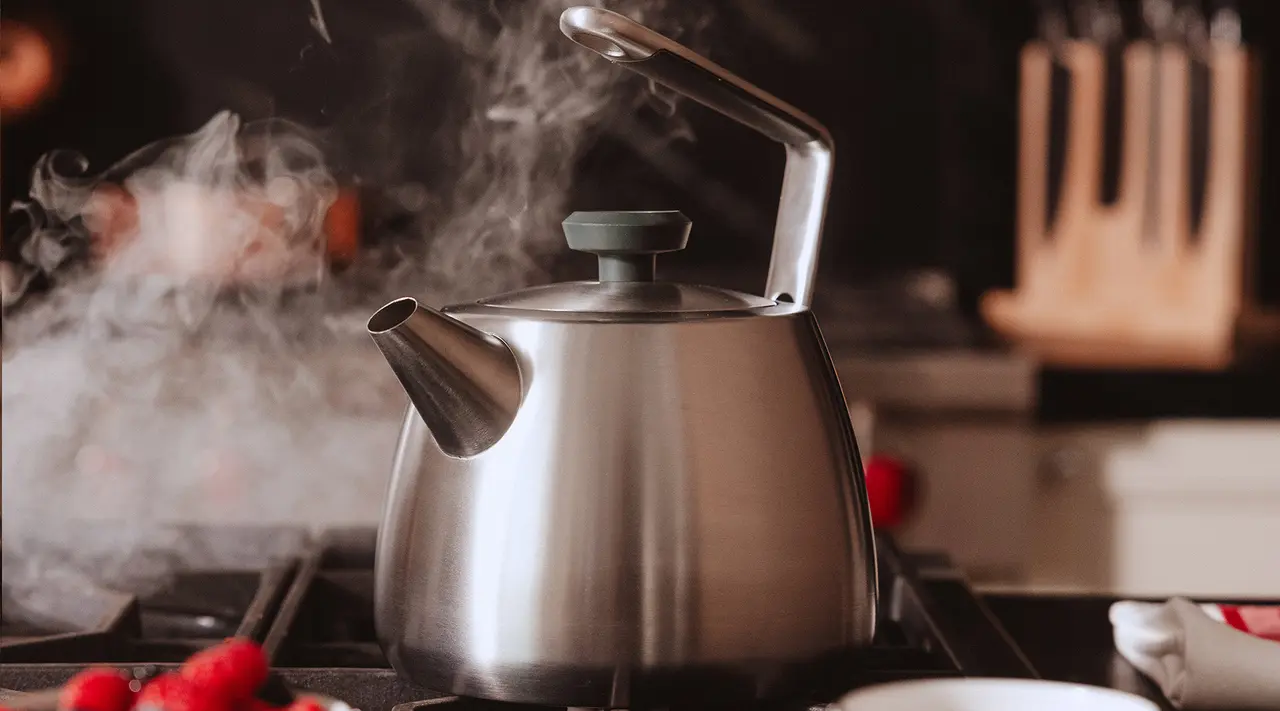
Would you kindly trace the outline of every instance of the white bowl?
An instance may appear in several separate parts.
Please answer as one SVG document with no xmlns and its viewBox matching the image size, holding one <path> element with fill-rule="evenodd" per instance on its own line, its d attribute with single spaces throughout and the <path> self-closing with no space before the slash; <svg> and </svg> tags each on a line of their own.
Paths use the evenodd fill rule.
<svg viewBox="0 0 1280 711">
<path fill-rule="evenodd" d="M 998 711 L 1160 711 L 1154 703 L 1131 694 L 1093 686 L 1045 681 L 1013 679 L 934 679 L 886 683 L 851 692 L 836 703 L 834 711 Z"/>
</svg>

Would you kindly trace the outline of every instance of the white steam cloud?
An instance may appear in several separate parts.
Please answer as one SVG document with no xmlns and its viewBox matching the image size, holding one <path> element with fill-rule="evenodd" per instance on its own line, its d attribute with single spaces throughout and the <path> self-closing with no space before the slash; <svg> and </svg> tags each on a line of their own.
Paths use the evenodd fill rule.
<svg viewBox="0 0 1280 711">
<path fill-rule="evenodd" d="M 52 575 L 91 574 L 107 557 L 144 549 L 168 551 L 101 583 L 138 591 L 156 584 L 185 561 L 170 524 L 177 522 L 326 525 L 369 524 L 377 520 L 405 399 L 362 328 L 377 304 L 409 292 L 433 304 L 471 298 L 540 280 L 542 259 L 563 247 L 558 223 L 572 208 L 566 203 L 576 161 L 600 123 L 629 114 L 651 98 L 650 88 L 562 37 L 556 23 L 568 0 L 544 0 L 501 4 L 415 0 L 465 74 L 457 96 L 440 96 L 440 105 L 455 107 L 441 133 L 454 156 L 444 188 L 419 197 L 407 249 L 362 256 L 354 267 L 335 277 L 325 268 L 325 215 L 339 191 L 318 136 L 284 121 L 245 123 L 225 112 L 189 136 L 148 147 L 103 174 L 68 178 L 67 155 L 49 156 L 37 167 L 32 195 L 33 229 L 20 265 L 26 278 L 52 275 L 57 287 L 15 311 L 5 322 L 3 378 L 4 581 L 7 608 Z M 614 8 L 688 43 L 705 23 L 705 12 L 671 1 L 610 4 Z M 433 162 L 428 146 L 403 145 L 403 162 Z M 395 142 L 397 126 L 368 126 Z M 97 256 L 88 267 L 70 267 L 86 252 Z M 672 119 L 672 134 L 689 130 Z"/>
</svg>

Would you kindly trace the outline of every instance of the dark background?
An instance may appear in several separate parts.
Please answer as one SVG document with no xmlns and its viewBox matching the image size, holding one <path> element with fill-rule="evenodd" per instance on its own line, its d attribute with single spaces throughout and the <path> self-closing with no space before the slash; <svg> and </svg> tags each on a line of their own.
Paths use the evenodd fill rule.
<svg viewBox="0 0 1280 711">
<path fill-rule="evenodd" d="M 698 39 L 709 56 L 820 119 L 831 128 L 837 143 L 837 165 L 823 253 L 824 283 L 851 282 L 920 267 L 944 267 L 955 279 L 962 309 L 972 315 L 982 291 L 1012 284 L 1018 51 L 1035 30 L 1036 13 L 1030 0 L 716 0 L 706 3 L 715 18 Z M 117 0 L 113 2 L 7 0 L 4 17 L 54 14 L 67 32 L 70 66 L 61 91 L 39 115 L 3 128 L 3 205 L 26 194 L 31 165 L 52 148 L 75 147 L 101 168 L 157 138 L 193 131 L 220 109 L 231 108 L 250 118 L 277 114 L 332 132 L 338 171 L 377 184 L 387 158 L 367 141 L 367 111 L 390 94 L 402 111 L 421 111 L 424 128 L 432 123 L 431 85 L 450 82 L 458 59 L 428 40 L 430 29 L 405 0 L 321 0 L 333 45 L 323 44 L 309 23 L 309 0 Z M 764 273 L 782 169 L 782 152 L 758 136 L 709 112 L 683 105 L 698 139 L 673 146 L 694 169 L 679 180 L 653 168 L 631 143 L 606 136 L 582 159 L 573 208 L 682 209 L 694 219 L 696 238 L 679 258 L 684 266 L 711 266 Z M 1260 386 L 1252 380 L 1225 382 L 1221 376 L 1178 376 L 1187 384 L 1163 408 L 1176 414 L 1255 414 L 1274 406 L 1255 402 Z M 1280 144 L 1272 131 L 1263 145 L 1261 294 L 1273 303 L 1280 288 L 1275 250 L 1280 204 L 1275 198 Z M 1116 415 L 1137 400 L 1167 397 L 1164 375 L 1089 374 Z M 1280 40 L 1280 2 L 1240 0 L 1246 39 L 1267 57 Z M 1264 126 L 1280 111 L 1275 71 L 1264 76 Z M 1071 379 L 1056 384 L 1051 373 L 1044 387 L 1069 401 L 1081 392 Z M 389 73 L 384 60 L 391 51 L 414 67 L 411 75 Z M 1133 394 L 1122 394 L 1145 378 L 1157 380 Z M 718 180 L 719 193 L 704 187 Z"/>
</svg>

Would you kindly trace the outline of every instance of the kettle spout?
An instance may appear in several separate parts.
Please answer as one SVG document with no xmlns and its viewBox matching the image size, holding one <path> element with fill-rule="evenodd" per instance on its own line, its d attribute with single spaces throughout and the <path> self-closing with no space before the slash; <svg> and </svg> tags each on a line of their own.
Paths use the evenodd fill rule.
<svg viewBox="0 0 1280 711">
<path fill-rule="evenodd" d="M 382 307 L 368 321 L 368 331 L 388 362 L 439 446 L 447 454 L 457 457 L 474 456 L 488 449 L 502 437 L 515 418 L 521 400 L 521 373 L 513 352 L 499 339 L 440 312 L 421 305 L 414 298 L 400 298 Z"/>
</svg>

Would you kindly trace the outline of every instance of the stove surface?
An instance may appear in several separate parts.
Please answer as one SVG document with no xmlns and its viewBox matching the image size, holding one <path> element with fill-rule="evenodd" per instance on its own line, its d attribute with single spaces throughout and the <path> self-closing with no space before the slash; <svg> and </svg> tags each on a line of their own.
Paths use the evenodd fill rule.
<svg viewBox="0 0 1280 711">
<path fill-rule="evenodd" d="M 428 707 L 444 711 L 524 707 L 452 696 L 441 691 L 420 688 L 396 676 L 375 640 L 373 617 L 373 565 L 375 532 L 369 529 L 335 530 L 317 538 L 300 554 L 261 570 L 202 570 L 180 574 L 161 592 L 146 596 L 116 595 L 93 601 L 103 609 L 98 625 L 73 632 L 55 633 L 5 621 L 0 636 L 0 690 L 31 691 L 58 686 L 88 664 L 108 664 L 159 669 L 174 668 L 195 651 L 237 634 L 262 643 L 279 677 L 292 687 L 331 696 L 363 711 L 405 711 Z M 900 679 L 959 676 L 1039 677 L 1034 667 L 944 555 L 902 553 L 888 536 L 877 539 L 880 562 L 881 615 L 874 644 L 856 659 L 797 696 L 792 706 L 799 708 L 832 701 L 849 690 L 874 683 Z"/>
</svg>

